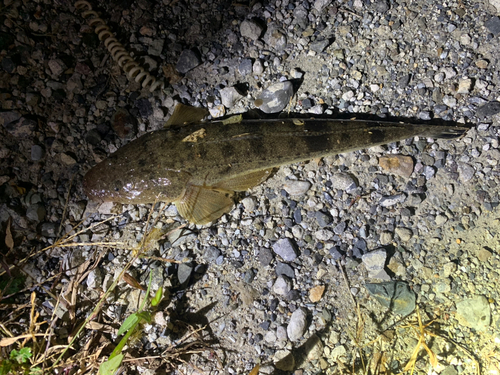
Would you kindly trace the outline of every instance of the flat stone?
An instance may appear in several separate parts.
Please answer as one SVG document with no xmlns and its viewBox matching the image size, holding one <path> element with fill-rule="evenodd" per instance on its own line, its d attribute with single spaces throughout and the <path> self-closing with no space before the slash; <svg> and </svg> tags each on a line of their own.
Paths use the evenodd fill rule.
<svg viewBox="0 0 500 375">
<path fill-rule="evenodd" d="M 412 174 L 414 167 L 414 163 L 412 157 L 408 156 L 400 155 L 392 155 L 390 156 L 383 156 L 379 158 L 379 166 L 383 169 L 391 173 L 407 178 Z"/>
<path fill-rule="evenodd" d="M 46 211 L 45 206 L 41 203 L 37 203 L 29 206 L 26 212 L 26 216 L 31 220 L 37 222 L 43 221 L 44 220 L 46 215 Z"/>
<path fill-rule="evenodd" d="M 285 262 L 290 262 L 296 259 L 298 255 L 298 251 L 295 244 L 291 239 L 287 238 L 283 238 L 278 240 L 272 247 L 274 252 L 282 258 Z"/>
<path fill-rule="evenodd" d="M 413 233 L 410 229 L 406 228 L 398 227 L 395 230 L 395 232 L 400 238 L 403 242 L 406 242 L 410 240 L 413 234 Z"/>
<path fill-rule="evenodd" d="M 315 215 L 316 220 L 321 229 L 327 226 L 332 222 L 332 218 L 327 214 L 324 213 L 320 211 L 317 211 Z"/>
<path fill-rule="evenodd" d="M 260 60 L 256 60 L 253 64 L 253 73 L 257 75 L 261 75 L 264 71 L 264 67 L 261 61 Z"/>
<path fill-rule="evenodd" d="M 472 80 L 469 78 L 465 78 L 467 79 L 460 79 L 459 81 L 459 85 L 457 91 L 457 93 L 461 94 L 465 94 L 469 93 L 472 84 Z"/>
<path fill-rule="evenodd" d="M 308 339 L 304 345 L 304 352 L 307 353 L 307 359 L 310 361 L 317 360 L 322 356 L 324 347 L 322 342 L 320 338 L 315 334 Z"/>
<path fill-rule="evenodd" d="M 20 113 L 16 111 L 9 111 L 1 112 L 0 110 L 0 125 L 6 127 L 10 124 L 18 120 L 22 117 L 21 113 Z"/>
<path fill-rule="evenodd" d="M 382 245 L 386 245 L 391 243 L 393 240 L 393 235 L 392 233 L 387 231 L 384 231 L 380 233 L 380 242 Z"/>
<path fill-rule="evenodd" d="M 289 265 L 285 263 L 281 262 L 278 261 L 276 265 L 275 271 L 277 276 L 285 275 L 286 276 L 292 279 L 295 278 L 295 272 L 293 268 Z"/>
<path fill-rule="evenodd" d="M 221 250 L 213 246 L 211 246 L 206 249 L 204 254 L 203 256 L 207 261 L 211 263 L 215 262 L 217 258 L 221 255 Z"/>
<path fill-rule="evenodd" d="M 476 112 L 476 116 L 479 118 L 489 117 L 494 115 L 500 112 L 500 102 L 496 101 L 492 101 L 485 104 L 478 108 Z"/>
<path fill-rule="evenodd" d="M 320 241 L 327 241 L 331 239 L 334 235 L 334 233 L 330 231 L 325 229 L 321 229 L 321 230 L 316 231 L 314 236 L 315 236 L 316 239 Z"/>
<path fill-rule="evenodd" d="M 310 45 L 310 49 L 315 52 L 317 53 L 321 53 L 322 52 L 330 45 L 330 41 L 327 39 L 320 39 L 322 40 L 317 40 L 311 43 Z"/>
<path fill-rule="evenodd" d="M 332 188 L 335 189 L 342 190 L 348 192 L 358 187 L 357 182 L 355 178 L 351 175 L 347 173 L 336 173 L 331 179 L 332 184 Z"/>
<path fill-rule="evenodd" d="M 321 10 L 332 2 L 332 0 L 315 0 L 314 4 L 314 8 L 319 12 L 321 12 Z"/>
<path fill-rule="evenodd" d="M 37 127 L 38 123 L 34 118 L 21 117 L 16 120 L 12 120 L 17 116 L 15 112 L 9 112 L 13 115 L 9 116 L 8 115 L 0 116 L 0 122 L 3 122 L 4 127 L 10 134 L 16 138 L 29 138 L 33 136 L 33 134 Z"/>
<path fill-rule="evenodd" d="M 251 74 L 253 70 L 253 67 L 252 60 L 247 58 L 242 60 L 238 67 L 238 70 L 241 75 L 244 76 Z"/>
<path fill-rule="evenodd" d="M 61 156 L 61 161 L 66 165 L 72 165 L 76 164 L 77 161 L 68 153 L 62 153 Z"/>
<path fill-rule="evenodd" d="M 347 225 L 348 224 L 344 221 L 342 221 L 335 226 L 333 230 L 335 234 L 341 235 L 342 234 L 345 232 Z"/>
<path fill-rule="evenodd" d="M 198 53 L 196 51 L 189 49 L 185 49 L 187 50 L 183 50 L 176 65 L 177 71 L 184 74 L 201 64 L 201 60 Z"/>
<path fill-rule="evenodd" d="M 283 187 L 284 189 L 288 194 L 297 196 L 305 194 L 310 188 L 311 187 L 311 183 L 307 181 L 302 181 L 290 180 L 285 183 Z"/>
<path fill-rule="evenodd" d="M 365 286 L 370 294 L 372 296 L 383 306 L 391 309 L 395 313 L 405 316 L 411 313 L 415 308 L 415 300 L 416 298 L 414 292 L 410 290 L 409 286 L 403 282 L 398 281 L 394 282 L 389 282 L 365 284 Z"/>
<path fill-rule="evenodd" d="M 496 16 L 493 16 L 484 23 L 484 25 L 492 34 L 496 35 L 500 34 L 500 18 Z"/>
<path fill-rule="evenodd" d="M 304 332 L 306 331 L 307 325 L 307 311 L 303 308 L 299 308 L 293 312 L 288 325 L 287 330 L 288 338 L 293 342 L 300 340 L 303 336 Z"/>
<path fill-rule="evenodd" d="M 295 359 L 293 355 L 290 351 L 286 350 L 281 351 L 278 351 L 275 356 L 281 359 L 276 360 L 275 367 L 279 370 L 289 372 L 294 370 L 295 366 Z M 281 353 L 279 353 L 284 351 L 285 355 L 281 355 Z"/>
<path fill-rule="evenodd" d="M 38 161 L 43 158 L 44 154 L 44 151 L 42 147 L 38 145 L 33 145 L 31 148 L 31 160 L 36 161 Z"/>
<path fill-rule="evenodd" d="M 473 298 L 466 299 L 456 303 L 457 310 L 456 317 L 459 323 L 465 326 L 475 329 L 479 331 L 483 331 L 487 329 L 491 323 L 491 315 L 490 306 L 486 297 L 482 296 L 477 296 Z"/>
<path fill-rule="evenodd" d="M 383 207 L 389 207 L 405 201 L 406 199 L 406 195 L 404 194 L 396 194 L 398 195 L 386 196 L 382 197 L 379 202 L 379 204 Z"/>
<path fill-rule="evenodd" d="M 317 285 L 309 290 L 309 298 L 311 302 L 315 303 L 321 300 L 322 297 L 325 290 L 325 285 Z"/>
<path fill-rule="evenodd" d="M 463 182 L 467 182 L 471 180 L 474 176 L 475 175 L 475 171 L 474 167 L 466 163 L 460 162 L 458 164 L 458 169 L 460 180 Z"/>
<path fill-rule="evenodd" d="M 484 248 L 483 248 L 478 251 L 476 256 L 478 260 L 480 260 L 481 262 L 485 262 L 494 254 L 488 250 Z"/>
<path fill-rule="evenodd" d="M 441 215 L 437 215 L 435 219 L 436 225 L 439 226 L 444 225 L 448 220 L 447 216 L 440 214 Z"/>
<path fill-rule="evenodd" d="M 178 268 L 177 275 L 179 283 L 184 286 L 188 283 L 194 268 L 192 264 L 190 263 L 180 263 Z"/>
<path fill-rule="evenodd" d="M 274 258 L 274 257 L 270 249 L 262 247 L 259 251 L 259 262 L 260 262 L 262 266 L 267 266 L 271 263 Z"/>
<path fill-rule="evenodd" d="M 381 271 L 384 268 L 387 257 L 387 253 L 383 250 L 375 250 L 377 251 L 372 251 L 363 255 L 362 257 L 362 261 L 366 268 L 369 273 Z"/>
<path fill-rule="evenodd" d="M 256 202 L 255 198 L 251 197 L 246 197 L 240 202 L 242 203 L 244 207 L 246 212 L 252 212 L 255 210 L 256 206 Z"/>
</svg>

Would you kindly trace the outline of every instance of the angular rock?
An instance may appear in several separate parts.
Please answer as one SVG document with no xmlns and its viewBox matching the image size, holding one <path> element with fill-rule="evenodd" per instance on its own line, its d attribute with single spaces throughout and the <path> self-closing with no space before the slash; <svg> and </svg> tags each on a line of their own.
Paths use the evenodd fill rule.
<svg viewBox="0 0 500 375">
<path fill-rule="evenodd" d="M 220 90 L 221 101 L 224 106 L 228 108 L 232 108 L 236 102 L 242 98 L 243 96 L 233 87 L 227 87 Z"/>
<path fill-rule="evenodd" d="M 278 240 L 272 247 L 274 252 L 282 258 L 285 262 L 290 262 L 296 259 L 298 255 L 298 251 L 295 244 L 291 239 L 287 238 L 283 238 Z"/>
<path fill-rule="evenodd" d="M 277 276 L 285 275 L 286 276 L 291 279 L 295 278 L 295 272 L 293 268 L 289 265 L 285 263 L 277 261 L 276 267 L 275 271 Z"/>
<path fill-rule="evenodd" d="M 263 30 L 262 26 L 256 22 L 252 20 L 246 20 L 241 23 L 240 28 L 240 32 L 243 37 L 247 37 L 253 40 L 257 40 L 260 36 L 261 35 Z"/>
<path fill-rule="evenodd" d="M 291 290 L 292 288 L 292 284 L 288 277 L 281 275 L 276 280 L 273 286 L 273 292 L 278 295 L 283 296 L 287 295 Z"/>
<path fill-rule="evenodd" d="M 396 174 L 406 178 L 410 177 L 412 173 L 414 168 L 414 164 L 413 160 L 410 156 L 398 155 L 393 155 L 389 156 L 383 156 L 379 158 L 379 166 L 388 172 Z"/>
<path fill-rule="evenodd" d="M 270 47 L 274 49 L 278 52 L 282 52 L 285 49 L 287 42 L 286 34 L 279 29 L 275 27 L 271 26 L 266 31 L 263 38 L 266 44 Z"/>
<path fill-rule="evenodd" d="M 413 234 L 413 233 L 410 229 L 406 228 L 398 227 L 395 230 L 395 232 L 400 238 L 403 242 L 406 242 L 410 240 Z"/>
<path fill-rule="evenodd" d="M 188 283 L 192 273 L 194 269 L 193 265 L 190 263 L 180 263 L 177 271 L 177 275 L 179 283 L 183 286 L 184 286 Z"/>
<path fill-rule="evenodd" d="M 311 302 L 315 303 L 321 300 L 322 297 L 325 290 L 325 285 L 317 285 L 309 290 L 309 298 Z"/>
<path fill-rule="evenodd" d="M 327 39 L 320 39 L 322 40 L 317 40 L 310 44 L 310 49 L 315 52 L 317 53 L 321 53 L 322 52 L 330 45 L 330 41 Z"/>
<path fill-rule="evenodd" d="M 243 76 L 245 76 L 251 74 L 253 70 L 252 60 L 247 58 L 242 60 L 238 68 L 239 73 Z"/>
<path fill-rule="evenodd" d="M 500 18 L 496 16 L 493 16 L 484 23 L 484 25 L 489 31 L 490 32 L 495 35 L 500 34 Z"/>
<path fill-rule="evenodd" d="M 394 282 L 372 283 L 364 284 L 369 293 L 383 306 L 391 309 L 395 313 L 405 316 L 411 313 L 415 308 L 415 303 L 416 297 L 414 292 L 410 290 L 409 286 L 403 282 L 398 281 Z"/>
<path fill-rule="evenodd" d="M 293 84 L 289 81 L 283 81 L 275 84 L 269 87 L 262 92 L 255 101 L 255 105 L 261 110 L 266 113 L 275 113 L 279 112 L 285 108 L 289 103 L 293 95 Z"/>
<path fill-rule="evenodd" d="M 189 49 L 185 49 L 187 50 L 183 50 L 176 65 L 177 71 L 184 74 L 201 64 L 201 60 L 198 53 L 196 51 Z"/>
</svg>

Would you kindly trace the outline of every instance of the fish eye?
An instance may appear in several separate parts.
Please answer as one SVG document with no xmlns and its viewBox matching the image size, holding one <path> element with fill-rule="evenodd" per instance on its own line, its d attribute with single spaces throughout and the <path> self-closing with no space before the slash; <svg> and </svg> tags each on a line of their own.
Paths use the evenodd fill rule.
<svg viewBox="0 0 500 375">
<path fill-rule="evenodd" d="M 123 182 L 120 180 L 115 180 L 114 183 L 114 189 L 116 192 L 120 191 L 120 190 L 123 186 Z"/>
</svg>

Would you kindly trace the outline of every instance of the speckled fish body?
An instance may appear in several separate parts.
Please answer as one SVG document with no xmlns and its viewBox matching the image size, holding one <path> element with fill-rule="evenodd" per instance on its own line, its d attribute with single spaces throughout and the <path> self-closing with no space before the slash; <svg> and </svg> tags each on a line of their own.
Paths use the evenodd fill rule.
<svg viewBox="0 0 500 375">
<path fill-rule="evenodd" d="M 243 120 L 239 123 L 227 124 L 220 121 L 206 122 L 155 131 L 144 135 L 126 145 L 90 170 L 84 178 L 85 191 L 90 198 L 100 201 L 113 201 L 125 203 L 150 203 L 156 201 L 176 202 L 179 212 L 190 221 L 201 222 L 187 211 L 195 209 L 187 206 L 180 209 L 179 203 L 187 205 L 202 205 L 212 198 L 210 194 L 223 194 L 228 198 L 233 192 L 245 190 L 262 182 L 273 167 L 356 150 L 397 141 L 416 136 L 453 138 L 462 134 L 468 129 L 464 127 L 442 126 L 357 120 L 308 119 L 287 119 L 261 120 Z M 194 186 L 199 188 L 187 197 L 187 188 Z M 201 207 L 205 213 L 215 207 Z M 209 219 L 213 220 L 215 215 L 209 215 L 204 222 Z M 229 210 L 225 207 L 217 217 Z M 207 191 L 212 192 L 208 195 L 200 194 Z"/>
</svg>

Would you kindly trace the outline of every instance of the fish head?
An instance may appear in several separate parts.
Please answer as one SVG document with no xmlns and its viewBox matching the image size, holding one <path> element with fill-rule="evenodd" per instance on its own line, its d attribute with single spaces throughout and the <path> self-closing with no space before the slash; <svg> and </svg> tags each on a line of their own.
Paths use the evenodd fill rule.
<svg viewBox="0 0 500 375">
<path fill-rule="evenodd" d="M 108 158 L 88 171 L 84 177 L 83 182 L 83 187 L 86 195 L 92 200 L 98 202 L 117 202 L 124 203 L 128 202 L 133 203 L 138 203 L 137 201 L 141 196 L 145 186 L 141 187 L 136 176 L 131 179 L 130 170 L 127 172 L 122 169 L 112 159 Z"/>
<path fill-rule="evenodd" d="M 143 162 L 139 159 L 132 159 L 113 155 L 88 171 L 83 180 L 83 187 L 86 194 L 91 200 L 98 202 L 112 202 L 136 204 L 145 203 L 152 203 L 156 201 L 174 201 L 182 192 L 185 187 L 190 175 L 179 170 L 173 170 L 157 164 L 153 161 Z"/>
</svg>

